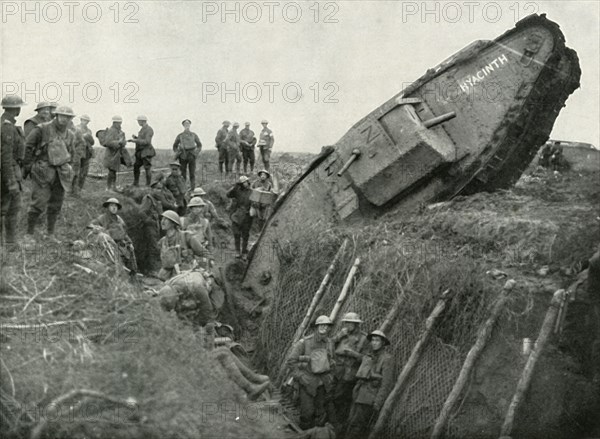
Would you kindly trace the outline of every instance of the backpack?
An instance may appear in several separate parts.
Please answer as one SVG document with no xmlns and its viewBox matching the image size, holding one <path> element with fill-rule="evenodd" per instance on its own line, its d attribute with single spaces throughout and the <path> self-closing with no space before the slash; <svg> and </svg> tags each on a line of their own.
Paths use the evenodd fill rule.
<svg viewBox="0 0 600 439">
<path fill-rule="evenodd" d="M 97 137 L 101 146 L 105 146 L 104 144 L 107 131 L 108 131 L 108 128 L 107 128 L 103 130 L 98 130 L 96 133 L 96 137 Z"/>
</svg>

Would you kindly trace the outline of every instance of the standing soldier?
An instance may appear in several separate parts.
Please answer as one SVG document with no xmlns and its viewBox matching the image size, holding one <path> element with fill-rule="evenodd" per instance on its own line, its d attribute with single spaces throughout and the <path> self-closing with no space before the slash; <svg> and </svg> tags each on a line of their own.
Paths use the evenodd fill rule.
<svg viewBox="0 0 600 439">
<path fill-rule="evenodd" d="M 38 113 L 34 117 L 27 119 L 24 123 L 24 134 L 26 138 L 34 127 L 38 126 L 39 124 L 47 122 L 51 120 L 53 116 L 56 104 L 49 102 L 41 102 L 36 106 L 35 111 Z"/>
<path fill-rule="evenodd" d="M 222 218 L 218 214 L 216 209 L 214 205 L 210 200 L 203 198 L 204 203 L 206 204 L 205 213 L 205 217 L 209 219 L 212 224 L 218 224 L 223 226 L 227 225 Z M 200 187 L 191 190 L 188 195 L 190 199 L 194 197 L 203 197 L 208 194 Z"/>
<path fill-rule="evenodd" d="M 93 146 L 95 142 L 91 130 L 87 127 L 91 119 L 88 115 L 82 115 L 80 118 L 80 124 L 75 128 L 84 141 L 85 147 L 83 154 L 80 158 L 79 169 L 79 174 L 74 176 L 73 187 L 78 192 L 83 189 L 88 174 L 90 161 L 94 156 L 94 150 Z"/>
<path fill-rule="evenodd" d="M 239 124 L 238 122 L 234 122 L 232 129 L 229 133 L 226 140 L 227 150 L 227 173 L 232 172 L 234 163 L 235 161 L 236 172 L 239 176 L 241 164 L 240 141 L 240 137 L 237 131 Z"/>
<path fill-rule="evenodd" d="M 332 323 L 328 316 L 318 316 L 315 322 L 316 333 L 303 338 L 294 345 L 287 364 L 294 370 L 294 379 L 299 383 L 300 403 L 300 428 L 304 430 L 310 429 L 318 423 L 322 426 L 324 422 L 319 422 L 326 412 L 331 423 L 334 419 L 333 410 L 331 399 L 334 379 L 331 372 L 334 366 L 333 345 L 328 335 Z"/>
<path fill-rule="evenodd" d="M 343 327 L 332 339 L 335 347 L 336 371 L 336 385 L 334 393 L 334 398 L 336 410 L 336 431 L 340 434 L 342 428 L 347 422 L 352 402 L 352 393 L 357 380 L 356 375 L 362 359 L 367 347 L 367 341 L 366 334 L 359 329 L 362 322 L 358 314 L 353 312 L 347 312 L 342 319 Z"/>
<path fill-rule="evenodd" d="M 190 131 L 191 122 L 189 119 L 185 119 L 182 123 L 184 130 L 182 133 L 178 134 L 173 145 L 173 150 L 175 153 L 175 158 L 178 159 L 181 166 L 183 180 L 185 181 L 187 177 L 187 171 L 189 167 L 190 188 L 192 191 L 195 187 L 195 179 L 196 161 L 201 151 L 202 145 L 200 140 L 196 133 Z"/>
<path fill-rule="evenodd" d="M 272 131 L 267 126 L 269 122 L 266 120 L 262 120 L 261 125 L 262 123 L 263 128 L 259 136 L 259 140 L 258 145 L 260 150 L 264 168 L 269 172 L 270 166 L 270 158 L 271 152 L 274 142 L 274 137 Z"/>
<path fill-rule="evenodd" d="M 386 335 L 381 330 L 375 330 L 369 334 L 368 339 L 371 346 L 371 354 L 364 356 L 357 375 L 358 381 L 353 392 L 354 397 L 345 438 L 352 439 L 361 439 L 368 436 L 368 427 L 376 420 L 377 416 L 392 388 L 394 368 L 393 360 L 390 354 L 386 352 L 386 348 L 390 343 Z"/>
<path fill-rule="evenodd" d="M 72 170 L 71 163 L 75 148 L 75 135 L 67 127 L 75 115 L 70 107 L 62 106 L 57 108 L 55 112 L 56 116 L 52 121 L 35 127 L 26 139 L 26 150 L 23 164 L 26 174 L 32 174 L 32 197 L 28 213 L 27 230 L 27 239 L 32 242 L 37 222 L 41 214 L 46 210 L 48 238 L 55 243 L 59 242 L 54 236 L 56 222 L 62 207 L 65 192 L 70 191 L 72 182 Z"/>
<path fill-rule="evenodd" d="M 146 182 L 146 186 L 150 186 L 151 182 L 151 160 L 155 155 L 155 151 L 152 145 L 152 138 L 154 134 L 153 130 L 147 123 L 147 116 L 141 115 L 136 118 L 140 127 L 141 127 L 138 136 L 133 135 L 127 142 L 135 143 L 135 160 L 133 168 L 134 176 L 134 187 L 139 185 L 140 169 L 143 165 L 145 172 Z"/>
<path fill-rule="evenodd" d="M 25 104 L 19 96 L 13 95 L 7 95 L 2 100 L 1 105 L 5 111 L 0 118 L 1 122 L 1 143 L 0 147 L 1 159 L 1 186 L 0 201 L 1 205 L 0 228 L 0 240 L 5 236 L 5 244 L 12 245 L 16 243 L 16 234 L 18 215 L 21 203 L 21 170 L 19 164 L 20 158 L 18 157 L 19 151 L 24 150 L 24 134 L 16 125 L 16 117 L 20 115 L 21 107 Z"/>
<path fill-rule="evenodd" d="M 165 186 L 173 195 L 178 207 L 178 214 L 182 216 L 185 215 L 186 210 L 185 187 L 185 181 L 181 175 L 180 166 L 179 162 L 171 162 L 170 165 L 171 171 L 170 175 L 166 179 Z"/>
<path fill-rule="evenodd" d="M 255 137 L 255 133 L 250 129 L 250 122 L 245 122 L 245 128 L 239 133 L 240 139 L 241 150 L 243 159 L 243 163 L 244 173 L 247 174 L 247 165 L 250 164 L 250 170 L 252 173 L 254 169 L 255 159 L 255 154 L 254 150 L 257 140 Z"/>
<path fill-rule="evenodd" d="M 234 236 L 235 248 L 237 252 L 236 258 L 246 258 L 248 251 L 248 241 L 253 219 L 250 215 L 250 206 L 251 208 L 250 196 L 251 192 L 249 179 L 245 176 L 241 176 L 239 180 L 227 193 L 227 197 L 233 199 L 233 211 L 230 216 L 232 223 L 232 229 Z"/>
<path fill-rule="evenodd" d="M 222 175 L 223 171 L 223 167 L 225 163 L 225 167 L 226 173 L 228 173 L 227 168 L 227 145 L 226 140 L 228 136 L 228 130 L 231 123 L 227 120 L 223 122 L 223 126 L 218 131 L 215 139 L 216 147 L 218 150 L 218 154 L 219 170 Z"/>
<path fill-rule="evenodd" d="M 131 166 L 131 159 L 126 149 L 126 138 L 124 133 L 121 129 L 122 120 L 122 116 L 113 116 L 112 121 L 112 126 L 107 130 L 100 142 L 106 149 L 104 156 L 104 166 L 108 169 L 107 186 L 107 190 L 115 190 L 117 172 L 122 163 L 128 167 Z"/>
</svg>

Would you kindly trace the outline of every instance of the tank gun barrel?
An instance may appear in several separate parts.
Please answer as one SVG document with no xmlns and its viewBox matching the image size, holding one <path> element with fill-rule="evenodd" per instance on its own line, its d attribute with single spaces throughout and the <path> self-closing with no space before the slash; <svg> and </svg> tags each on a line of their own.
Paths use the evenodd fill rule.
<svg viewBox="0 0 600 439">
<path fill-rule="evenodd" d="M 452 119 L 456 117 L 456 112 L 452 111 L 453 112 L 446 113 L 428 120 L 424 121 L 423 123 L 426 128 L 430 128 L 445 122 Z"/>
</svg>

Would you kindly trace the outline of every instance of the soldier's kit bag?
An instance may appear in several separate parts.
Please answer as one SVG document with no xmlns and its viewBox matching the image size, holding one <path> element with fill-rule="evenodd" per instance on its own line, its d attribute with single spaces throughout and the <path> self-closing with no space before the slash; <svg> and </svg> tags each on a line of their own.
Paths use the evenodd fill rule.
<svg viewBox="0 0 600 439">
<path fill-rule="evenodd" d="M 319 374 L 331 371 L 330 370 L 330 365 L 327 350 L 325 349 L 316 349 L 310 352 L 310 364 L 311 372 L 315 374 Z"/>
<path fill-rule="evenodd" d="M 364 355 L 361 364 L 356 374 L 356 378 L 361 379 L 366 379 L 370 377 L 371 372 L 373 365 L 373 358 L 369 355 Z"/>
<path fill-rule="evenodd" d="M 61 166 L 66 163 L 70 162 L 71 158 L 66 146 L 65 141 L 59 138 L 56 138 L 49 141 L 47 145 L 47 149 L 48 159 L 49 164 L 53 166 Z"/>
<path fill-rule="evenodd" d="M 96 133 L 96 137 L 97 137 L 99 142 L 101 146 L 105 146 L 104 143 L 105 142 L 106 134 L 108 130 L 108 128 L 107 128 L 103 130 L 98 130 Z"/>
</svg>

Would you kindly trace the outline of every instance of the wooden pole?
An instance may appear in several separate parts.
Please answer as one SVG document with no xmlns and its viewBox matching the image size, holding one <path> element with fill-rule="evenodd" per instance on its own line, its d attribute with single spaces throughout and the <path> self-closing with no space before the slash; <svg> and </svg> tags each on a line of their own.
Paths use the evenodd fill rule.
<svg viewBox="0 0 600 439">
<path fill-rule="evenodd" d="M 327 271 L 318 289 L 315 293 L 303 320 L 297 329 L 288 348 L 285 353 L 279 371 L 276 382 L 283 378 L 286 369 L 285 365 L 289 356 L 290 348 L 302 337 L 312 318 L 315 310 L 318 305 L 333 274 L 336 266 L 344 251 L 348 241 L 347 237 L 341 245 Z"/>
<path fill-rule="evenodd" d="M 459 398 L 468 380 L 468 378 L 479 356 L 485 347 L 490 337 L 496 321 L 508 298 L 508 292 L 515 286 L 516 282 L 510 278 L 506 283 L 494 305 L 490 316 L 479 330 L 477 338 L 475 343 L 470 350 L 467 355 L 459 375 L 436 421 L 431 437 L 431 439 L 437 439 L 441 437 L 446 426 L 447 421 Z"/>
<path fill-rule="evenodd" d="M 553 328 L 561 303 L 564 301 L 565 291 L 561 289 L 555 292 L 551 301 L 533 350 L 529 356 L 517 386 L 515 393 L 507 411 L 506 417 L 501 430 L 500 436 L 510 437 L 513 427 L 515 414 L 525 395 L 529 387 L 536 364 L 546 344 L 552 333 Z"/>
<path fill-rule="evenodd" d="M 379 330 L 383 332 L 387 335 L 387 332 L 392 325 L 400 309 L 400 306 L 402 302 L 403 296 L 400 296 L 388 313 L 385 319 L 380 326 Z"/>
<path fill-rule="evenodd" d="M 301 338 L 312 318 L 315 310 L 323 295 L 326 287 L 330 280 L 335 270 L 337 264 L 343 253 L 348 241 L 347 237 L 341 245 L 327 271 L 318 289 L 313 297 L 312 301 L 301 324 L 297 329 L 292 340 L 292 344 L 296 342 Z"/>
<path fill-rule="evenodd" d="M 375 439 L 380 436 L 383 429 L 390 417 L 393 409 L 398 399 L 402 396 L 414 369 L 421 357 L 425 347 L 431 335 L 434 326 L 438 318 L 444 310 L 448 299 L 451 295 L 449 289 L 443 292 L 435 307 L 425 322 L 425 328 L 414 347 L 409 358 L 396 382 L 394 387 L 388 396 L 382 408 L 376 423 L 368 439 Z"/>
<path fill-rule="evenodd" d="M 329 317 L 332 322 L 334 322 L 345 300 L 351 285 L 356 272 L 360 263 L 360 259 L 356 258 L 347 276 L 345 283 L 339 296 Z"/>
</svg>

